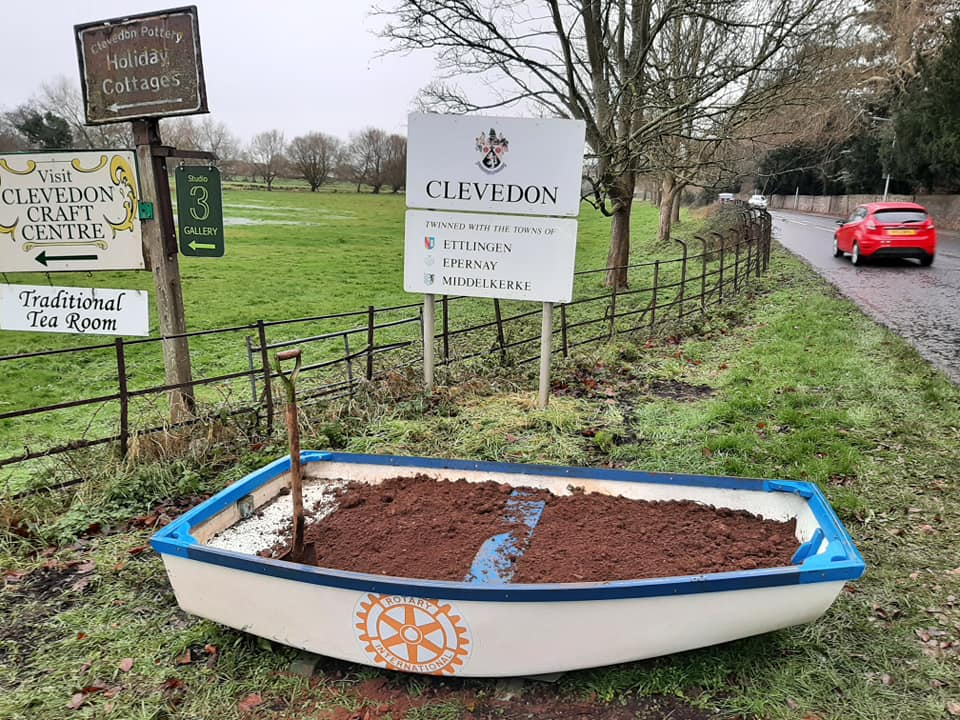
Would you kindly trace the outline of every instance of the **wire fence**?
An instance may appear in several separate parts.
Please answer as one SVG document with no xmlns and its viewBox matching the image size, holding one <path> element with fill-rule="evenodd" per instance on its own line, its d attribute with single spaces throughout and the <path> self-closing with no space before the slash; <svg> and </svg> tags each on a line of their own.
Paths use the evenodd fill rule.
<svg viewBox="0 0 960 720">
<path fill-rule="evenodd" d="M 422 305 L 412 303 L 334 314 L 273 321 L 261 320 L 245 325 L 186 333 L 193 361 L 194 380 L 183 385 L 155 384 L 155 378 L 162 375 L 162 344 L 175 336 L 125 340 L 121 338 L 98 345 L 0 356 L 0 376 L 37 377 L 41 367 L 50 384 L 37 383 L 31 396 L 41 400 L 54 392 L 57 377 L 76 367 L 96 368 L 99 379 L 89 396 L 0 412 L 0 435 L 22 439 L 20 445 L 0 444 L 0 467 L 114 442 L 120 457 L 126 457 L 137 439 L 213 421 L 243 422 L 271 433 L 278 416 L 279 396 L 272 356 L 281 348 L 300 347 L 306 357 L 297 393 L 308 404 L 352 395 L 361 384 L 421 366 L 423 353 Z M 652 335 L 671 323 L 708 312 L 710 308 L 728 301 L 769 267 L 771 227 L 768 213 L 739 208 L 728 231 L 695 237 L 693 249 L 679 239 L 680 257 L 626 266 L 627 287 L 604 287 L 607 268 L 576 272 L 573 299 L 555 311 L 553 352 L 568 358 L 574 348 L 627 336 Z M 539 359 L 541 308 L 526 302 L 457 296 L 439 296 L 434 352 L 438 367 L 494 356 L 502 365 L 532 363 Z M 167 395 L 183 388 L 196 396 L 196 413 L 191 419 L 169 423 Z M 55 440 L 73 435 L 69 443 Z"/>
</svg>

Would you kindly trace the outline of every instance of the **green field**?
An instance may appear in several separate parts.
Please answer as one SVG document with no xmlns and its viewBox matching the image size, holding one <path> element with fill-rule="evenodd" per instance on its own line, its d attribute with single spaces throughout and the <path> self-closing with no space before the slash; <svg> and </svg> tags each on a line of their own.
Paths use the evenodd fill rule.
<svg viewBox="0 0 960 720">
<path fill-rule="evenodd" d="M 343 185 L 319 192 L 225 190 L 226 255 L 218 259 L 180 257 L 188 331 L 198 331 L 248 325 L 258 320 L 273 321 L 324 315 L 418 302 L 421 298 L 402 291 L 402 269 L 404 201 L 403 195 L 361 193 Z M 117 374 L 114 348 L 1 363 L 0 412 L 117 393 Z M 113 402 L 0 422 L 0 457 L 89 437 L 102 437 L 118 432 L 118 404 Z M 248 369 L 245 337 L 256 331 L 242 329 L 228 334 L 205 336 L 190 340 L 194 377 L 204 378 Z M 151 292 L 151 335 L 159 334 L 150 272 L 129 272 L 3 274 L 0 278 L 10 283 L 141 289 Z M 0 331 L 0 356 L 50 349 L 112 343 L 111 337 Z M 588 207 L 580 218 L 577 269 L 595 269 L 605 266 L 610 222 Z M 127 374 L 131 391 L 163 384 L 163 367 L 159 343 L 131 346 L 127 351 Z M 648 261 L 654 256 L 677 257 L 679 247 L 654 248 L 656 210 L 645 204 L 635 210 L 636 262 Z M 252 398 L 247 379 L 198 389 L 207 409 L 232 406 Z M 267 341 L 273 342 L 365 325 L 365 317 L 323 323 L 311 323 L 271 328 Z M 161 426 L 167 416 L 162 398 L 150 397 L 137 400 L 131 408 L 131 427 Z M 317 362 L 343 353 L 342 340 L 309 346 L 305 351 L 307 362 Z M 409 325 L 377 334 L 377 344 L 409 338 L 417 332 Z M 602 274 L 580 279 L 576 287 L 579 294 L 602 292 Z M 477 302 L 454 307 L 461 319 L 473 317 Z M 534 303 L 507 303 L 505 313 L 538 308 Z M 354 351 L 365 343 L 365 335 L 352 337 Z M 492 320 L 492 304 L 487 300 L 484 311 Z M 390 315 L 378 318 L 379 323 L 397 318 Z"/>
</svg>

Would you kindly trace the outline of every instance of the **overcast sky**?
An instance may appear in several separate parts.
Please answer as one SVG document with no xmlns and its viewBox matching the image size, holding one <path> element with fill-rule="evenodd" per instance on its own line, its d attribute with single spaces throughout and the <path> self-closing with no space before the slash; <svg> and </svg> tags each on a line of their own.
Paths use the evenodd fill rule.
<svg viewBox="0 0 960 720">
<path fill-rule="evenodd" d="M 192 4 L 197 6 L 210 114 L 246 142 L 256 132 L 277 128 L 285 132 L 287 138 L 317 130 L 344 138 L 370 124 L 392 132 L 405 133 L 406 116 L 419 89 L 432 79 L 433 61 L 431 55 L 376 57 L 386 44 L 372 33 L 381 21 L 368 15 L 369 4 L 362 0 L 195 0 L 185 3 L 133 0 L 0 0 L 0 27 L 4 36 L 0 46 L 0 110 L 10 110 L 31 98 L 43 83 L 64 75 L 79 87 L 79 73 L 73 25 Z"/>
</svg>

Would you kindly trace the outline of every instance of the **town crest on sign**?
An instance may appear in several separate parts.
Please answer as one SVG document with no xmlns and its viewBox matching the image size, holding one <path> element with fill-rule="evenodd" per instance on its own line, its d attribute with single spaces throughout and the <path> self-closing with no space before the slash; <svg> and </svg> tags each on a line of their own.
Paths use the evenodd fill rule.
<svg viewBox="0 0 960 720">
<path fill-rule="evenodd" d="M 481 133 L 476 139 L 476 150 L 481 153 L 481 159 L 476 165 L 489 174 L 497 173 L 506 166 L 504 155 L 509 151 L 509 142 L 502 134 L 498 135 L 495 129 L 491 128 L 488 134 Z"/>
</svg>

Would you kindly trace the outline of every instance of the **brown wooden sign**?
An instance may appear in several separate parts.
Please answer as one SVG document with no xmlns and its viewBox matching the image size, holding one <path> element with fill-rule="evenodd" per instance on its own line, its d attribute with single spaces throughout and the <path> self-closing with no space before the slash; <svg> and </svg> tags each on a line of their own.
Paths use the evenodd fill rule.
<svg viewBox="0 0 960 720">
<path fill-rule="evenodd" d="M 208 112 L 196 8 L 191 6 L 77 25 L 75 30 L 87 124 L 100 124 L 146 118 L 193 114 Z"/>
</svg>

